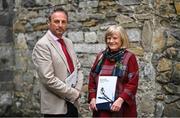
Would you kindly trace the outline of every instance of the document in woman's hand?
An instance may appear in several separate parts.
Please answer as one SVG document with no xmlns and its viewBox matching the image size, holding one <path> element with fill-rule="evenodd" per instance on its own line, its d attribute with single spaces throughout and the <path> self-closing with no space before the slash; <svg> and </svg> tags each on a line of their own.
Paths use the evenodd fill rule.
<svg viewBox="0 0 180 118">
<path fill-rule="evenodd" d="M 117 80 L 117 76 L 100 76 L 98 82 L 98 86 L 96 99 L 96 103 L 97 109 L 102 110 L 110 110 L 111 106 L 115 99 L 115 93 Z"/>
</svg>

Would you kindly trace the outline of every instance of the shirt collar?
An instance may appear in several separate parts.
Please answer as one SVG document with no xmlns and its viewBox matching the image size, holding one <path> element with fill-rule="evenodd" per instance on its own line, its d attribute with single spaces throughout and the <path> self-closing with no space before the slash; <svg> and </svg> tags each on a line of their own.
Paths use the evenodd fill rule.
<svg viewBox="0 0 180 118">
<path fill-rule="evenodd" d="M 54 35 L 49 29 L 48 32 L 48 33 L 53 39 L 54 40 L 56 41 L 60 39 Z"/>
</svg>

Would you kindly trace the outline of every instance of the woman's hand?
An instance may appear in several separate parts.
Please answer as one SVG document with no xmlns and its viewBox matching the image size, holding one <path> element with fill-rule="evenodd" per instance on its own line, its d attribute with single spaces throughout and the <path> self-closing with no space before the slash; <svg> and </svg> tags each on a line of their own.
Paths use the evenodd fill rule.
<svg viewBox="0 0 180 118">
<path fill-rule="evenodd" d="M 111 109 L 111 111 L 118 112 L 120 109 L 122 105 L 122 103 L 125 101 L 120 97 L 112 104 Z"/>
<path fill-rule="evenodd" d="M 94 98 L 92 98 L 89 105 L 89 109 L 94 111 L 95 109 L 97 111 L 96 103 L 96 99 Z"/>
</svg>

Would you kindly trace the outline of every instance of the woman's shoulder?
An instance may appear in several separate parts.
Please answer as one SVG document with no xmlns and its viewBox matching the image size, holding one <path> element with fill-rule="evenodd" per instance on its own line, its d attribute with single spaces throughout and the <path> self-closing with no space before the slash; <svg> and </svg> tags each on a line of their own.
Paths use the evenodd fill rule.
<svg viewBox="0 0 180 118">
<path fill-rule="evenodd" d="M 98 52 L 96 55 L 97 58 L 101 58 L 104 54 L 105 50 Z"/>
<path fill-rule="evenodd" d="M 127 60 L 132 60 L 136 59 L 136 58 L 135 54 L 131 51 L 126 49 L 124 55 L 124 60 L 129 61 Z"/>
<path fill-rule="evenodd" d="M 131 55 L 135 56 L 135 55 L 131 50 L 127 49 L 125 51 L 126 56 L 128 54 L 129 55 Z"/>
</svg>

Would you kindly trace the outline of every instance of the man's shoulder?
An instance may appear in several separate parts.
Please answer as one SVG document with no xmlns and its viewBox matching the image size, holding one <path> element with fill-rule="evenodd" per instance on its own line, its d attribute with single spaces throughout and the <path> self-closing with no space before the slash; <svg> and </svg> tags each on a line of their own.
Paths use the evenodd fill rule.
<svg viewBox="0 0 180 118">
<path fill-rule="evenodd" d="M 68 42 L 72 42 L 72 40 L 65 36 L 61 37 Z"/>
<path fill-rule="evenodd" d="M 68 38 L 64 36 L 61 38 L 63 38 L 65 43 L 69 46 L 73 46 L 73 44 L 72 40 L 71 40 Z"/>
<path fill-rule="evenodd" d="M 39 39 L 36 43 L 36 45 L 43 45 L 48 44 L 48 38 L 46 34 L 44 36 Z"/>
</svg>

